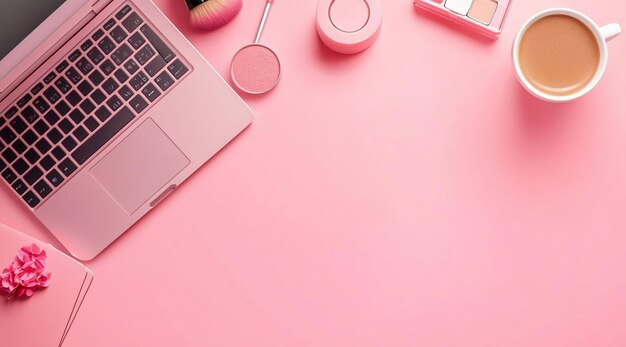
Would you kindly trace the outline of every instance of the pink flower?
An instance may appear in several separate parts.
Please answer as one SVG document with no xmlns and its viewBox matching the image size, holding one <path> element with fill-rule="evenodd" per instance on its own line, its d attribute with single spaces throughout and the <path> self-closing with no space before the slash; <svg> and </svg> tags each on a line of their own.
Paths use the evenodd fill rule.
<svg viewBox="0 0 626 347">
<path fill-rule="evenodd" d="M 26 246 L 21 248 L 18 252 L 17 257 L 23 263 L 22 268 L 29 268 L 35 270 L 39 272 L 43 271 L 45 265 L 45 261 L 47 256 L 45 251 L 39 248 L 36 244 L 32 244 L 30 247 Z"/>
<path fill-rule="evenodd" d="M 51 273 L 44 273 L 45 263 L 47 256 L 45 251 L 41 249 L 33 243 L 31 246 L 22 247 L 17 254 L 17 259 L 0 273 L 0 295 L 6 296 L 10 299 L 24 297 L 31 297 L 38 288 L 45 288 L 49 286 L 51 277 Z"/>
</svg>

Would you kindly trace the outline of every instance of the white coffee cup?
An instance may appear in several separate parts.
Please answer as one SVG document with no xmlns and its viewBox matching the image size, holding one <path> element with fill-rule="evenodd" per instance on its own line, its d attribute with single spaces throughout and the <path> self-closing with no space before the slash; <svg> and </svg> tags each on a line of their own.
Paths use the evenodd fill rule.
<svg viewBox="0 0 626 347">
<path fill-rule="evenodd" d="M 555 8 L 542 11 L 533 16 L 525 22 L 519 31 L 513 45 L 513 60 L 518 79 L 524 88 L 533 95 L 543 100 L 553 102 L 567 102 L 581 97 L 593 89 L 598 83 L 602 77 L 607 67 L 608 55 L 607 42 L 621 33 L 621 28 L 619 24 L 611 24 L 601 27 L 599 26 L 587 16 L 575 10 L 564 8 Z M 522 71 L 519 61 L 519 55 L 520 43 L 528 28 L 540 19 L 552 15 L 564 15 L 572 17 L 578 20 L 587 26 L 595 36 L 600 50 L 600 63 L 594 77 L 584 88 L 570 95 L 558 96 L 548 94 L 537 89 L 528 81 Z"/>
</svg>

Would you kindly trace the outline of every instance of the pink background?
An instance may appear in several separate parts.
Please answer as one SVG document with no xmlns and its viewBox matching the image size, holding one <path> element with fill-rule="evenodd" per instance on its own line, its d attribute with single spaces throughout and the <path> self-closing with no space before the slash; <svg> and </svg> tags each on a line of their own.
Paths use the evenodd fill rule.
<svg viewBox="0 0 626 347">
<path fill-rule="evenodd" d="M 267 96 L 245 98 L 256 113 L 255 123 L 168 199 L 90 264 L 96 279 L 65 346 L 438 346 L 526 346 L 608 347 L 626 344 L 626 35 L 611 41 L 608 73 L 597 88 L 581 100 L 563 105 L 546 104 L 529 96 L 515 81 L 510 55 L 514 34 L 526 18 L 544 8 L 567 5 L 585 12 L 601 24 L 617 21 L 626 26 L 626 3 L 620 0 L 515 0 L 501 38 L 492 44 L 415 10 L 409 0 L 384 0 L 384 25 L 377 44 L 361 55 L 346 57 L 332 53 L 319 43 L 314 28 L 315 0 L 277 0 L 262 41 L 276 50 L 283 63 L 283 78 L 277 89 Z M 189 27 L 182 0 L 158 0 L 160 7 L 224 76 L 234 51 L 252 40 L 264 2 L 247 0 L 241 14 L 231 25 L 211 34 L 194 33 Z M 58 246 L 49 233 L 1 186 L 0 221 Z"/>
</svg>

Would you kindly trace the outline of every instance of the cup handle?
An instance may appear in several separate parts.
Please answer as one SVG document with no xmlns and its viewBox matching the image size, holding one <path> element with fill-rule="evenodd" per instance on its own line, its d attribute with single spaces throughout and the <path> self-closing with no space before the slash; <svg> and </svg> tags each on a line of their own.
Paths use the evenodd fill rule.
<svg viewBox="0 0 626 347">
<path fill-rule="evenodd" d="M 611 40 L 620 34 L 622 30 L 620 25 L 616 23 L 612 23 L 614 24 L 609 24 L 600 28 L 600 30 L 605 41 L 607 42 Z"/>
</svg>

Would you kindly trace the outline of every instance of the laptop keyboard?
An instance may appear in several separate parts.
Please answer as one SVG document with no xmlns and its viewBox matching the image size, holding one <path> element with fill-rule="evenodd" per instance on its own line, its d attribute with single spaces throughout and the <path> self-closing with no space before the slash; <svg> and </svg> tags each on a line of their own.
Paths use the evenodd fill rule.
<svg viewBox="0 0 626 347">
<path fill-rule="evenodd" d="M 188 66 L 179 59 L 174 51 L 147 22 L 130 5 L 126 5 L 93 32 L 66 57 L 53 68 L 24 95 L 0 115 L 0 172 L 2 177 L 31 208 L 35 208 L 116 135 L 173 87 L 189 70 Z"/>
</svg>

